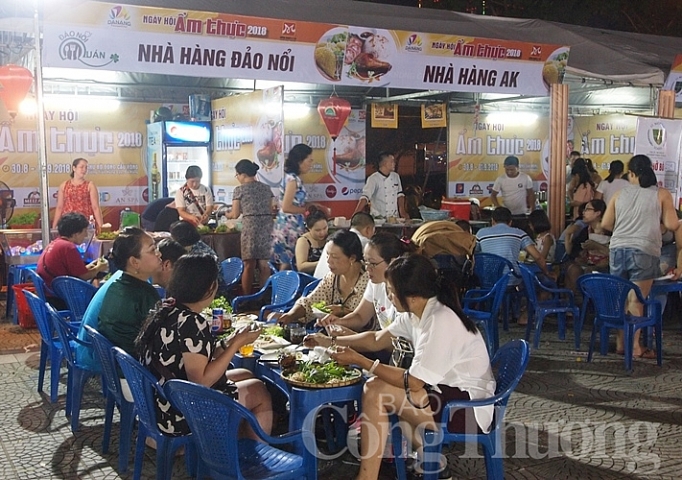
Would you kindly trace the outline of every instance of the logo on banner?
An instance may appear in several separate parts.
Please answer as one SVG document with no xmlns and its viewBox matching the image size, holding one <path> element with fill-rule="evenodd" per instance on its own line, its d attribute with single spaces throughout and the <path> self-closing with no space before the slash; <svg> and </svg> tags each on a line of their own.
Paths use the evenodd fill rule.
<svg viewBox="0 0 682 480">
<path fill-rule="evenodd" d="M 109 192 L 107 191 L 101 191 L 100 194 L 100 203 L 107 203 L 111 198 L 111 196 Z"/>
<path fill-rule="evenodd" d="M 533 46 L 531 50 L 531 57 L 534 57 L 542 55 L 542 47 L 540 46 Z"/>
<path fill-rule="evenodd" d="M 295 37 L 296 33 L 296 23 L 292 23 L 284 22 L 283 24 L 281 33 L 282 37 L 286 37 L 288 38 Z"/>
<path fill-rule="evenodd" d="M 469 194 L 472 195 L 482 195 L 483 193 L 483 191 L 479 184 L 474 184 L 470 190 L 469 189 Z"/>
<path fill-rule="evenodd" d="M 40 192 L 36 191 L 31 191 L 23 201 L 24 206 L 29 206 L 40 205 Z"/>
<path fill-rule="evenodd" d="M 464 192 L 464 183 L 456 183 L 455 186 L 455 193 L 458 194 L 463 194 Z"/>
<path fill-rule="evenodd" d="M 108 20 L 107 18 L 107 23 L 109 26 L 126 28 L 132 26 L 128 12 L 121 6 L 115 6 L 110 10 Z"/>
<path fill-rule="evenodd" d="M 408 38 L 405 47 L 405 51 L 412 52 L 421 52 L 423 43 L 421 37 L 417 34 L 411 34 Z"/>
<path fill-rule="evenodd" d="M 59 48 L 59 57 L 63 60 L 80 63 L 89 67 L 100 68 L 119 61 L 119 56 L 115 53 L 108 53 L 100 49 L 89 50 L 86 45 L 91 36 L 91 32 L 85 32 L 72 30 L 59 35 L 61 42 Z"/>
<path fill-rule="evenodd" d="M 341 190 L 341 194 L 344 196 L 361 193 L 362 192 L 362 188 L 349 188 L 344 186 Z"/>
<path fill-rule="evenodd" d="M 649 128 L 647 136 L 650 144 L 654 147 L 660 147 L 664 145 L 666 140 L 666 130 L 663 124 L 659 122 L 652 124 Z"/>
<path fill-rule="evenodd" d="M 121 191 L 121 196 L 116 199 L 115 203 L 118 204 L 129 205 L 133 205 L 137 204 L 137 198 L 134 194 L 133 188 L 126 187 Z"/>
<path fill-rule="evenodd" d="M 333 198 L 336 196 L 337 192 L 337 190 L 335 186 L 333 185 L 328 185 L 325 190 L 325 193 L 328 198 Z"/>
</svg>

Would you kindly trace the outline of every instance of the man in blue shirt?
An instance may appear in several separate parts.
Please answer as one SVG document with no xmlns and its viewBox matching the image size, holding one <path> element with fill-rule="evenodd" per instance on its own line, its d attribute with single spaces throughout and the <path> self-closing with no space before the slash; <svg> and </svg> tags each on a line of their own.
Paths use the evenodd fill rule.
<svg viewBox="0 0 682 480">
<path fill-rule="evenodd" d="M 549 276 L 547 269 L 545 260 L 537 249 L 534 242 L 523 230 L 511 227 L 512 217 L 511 211 L 505 207 L 497 207 L 492 214 L 492 226 L 480 229 L 476 234 L 478 242 L 476 247 L 478 252 L 494 254 L 502 257 L 510 261 L 513 265 L 517 265 L 521 250 L 524 250 L 534 258 L 537 265 L 544 274 Z M 521 278 L 512 275 L 509 285 L 516 285 L 521 282 Z"/>
</svg>

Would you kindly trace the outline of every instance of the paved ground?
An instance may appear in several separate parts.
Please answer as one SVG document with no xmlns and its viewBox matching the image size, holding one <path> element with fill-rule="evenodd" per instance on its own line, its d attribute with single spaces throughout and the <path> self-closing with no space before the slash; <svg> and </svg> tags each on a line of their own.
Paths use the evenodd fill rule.
<svg viewBox="0 0 682 480">
<path fill-rule="evenodd" d="M 612 353 L 587 364 L 583 353 L 573 351 L 572 343 L 559 341 L 551 322 L 543 333 L 543 342 L 540 349 L 533 352 L 529 367 L 517 391 L 512 395 L 507 413 L 507 457 L 505 463 L 506 478 L 519 479 L 615 479 L 638 478 L 665 479 L 679 478 L 682 467 L 682 401 L 679 394 L 682 384 L 682 337 L 678 321 L 668 322 L 664 332 L 664 365 L 658 368 L 653 360 L 636 360 L 634 374 L 626 375 L 622 357 Z M 95 385 L 89 385 L 81 415 L 82 427 L 76 435 L 72 434 L 64 414 L 66 369 L 62 368 L 59 403 L 51 404 L 48 397 L 36 392 L 38 352 L 0 354 L 0 402 L 3 406 L 0 424 L 0 479 L 114 479 L 131 477 L 130 473 L 121 475 L 116 471 L 118 434 L 117 424 L 113 428 L 111 453 L 103 456 L 101 449 L 103 426 L 103 400 Z M 482 459 L 462 459 L 463 447 L 447 451 L 456 478 L 477 479 L 486 477 Z M 34 342 L 35 334 L 20 333 L 10 326 L 0 324 L 0 352 L 23 351 L 23 347 Z M 347 454 L 325 468 L 320 477 L 329 480 L 353 478 L 358 469 L 353 457 Z M 148 448 L 142 478 L 154 478 L 154 451 Z M 188 479 L 180 461 L 176 461 L 173 479 Z M 520 327 L 513 327 L 509 334 L 502 334 L 502 341 L 523 335 Z M 381 479 L 393 478 L 391 466 L 387 465 Z M 588 332 L 584 332 L 583 340 L 588 340 Z M 15 337 L 24 335 L 21 342 Z"/>
</svg>

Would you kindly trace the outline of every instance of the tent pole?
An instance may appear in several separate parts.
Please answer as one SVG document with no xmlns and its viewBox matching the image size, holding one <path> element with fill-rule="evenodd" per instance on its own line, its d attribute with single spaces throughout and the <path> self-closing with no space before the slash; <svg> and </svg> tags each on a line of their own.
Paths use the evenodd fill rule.
<svg viewBox="0 0 682 480">
<path fill-rule="evenodd" d="M 42 61 L 41 48 L 40 20 L 37 2 L 34 7 L 34 29 L 35 51 L 35 88 L 37 109 L 36 113 L 38 137 L 39 168 L 41 207 L 41 231 L 44 249 L 50 243 L 49 194 L 49 183 L 47 171 L 47 164 L 45 124 L 43 93 Z"/>
<path fill-rule="evenodd" d="M 557 239 L 563 230 L 565 221 L 566 191 L 566 170 L 565 166 L 567 139 L 569 88 L 566 84 L 551 84 L 550 89 L 550 174 L 548 208 L 549 218 L 553 233 Z"/>
</svg>

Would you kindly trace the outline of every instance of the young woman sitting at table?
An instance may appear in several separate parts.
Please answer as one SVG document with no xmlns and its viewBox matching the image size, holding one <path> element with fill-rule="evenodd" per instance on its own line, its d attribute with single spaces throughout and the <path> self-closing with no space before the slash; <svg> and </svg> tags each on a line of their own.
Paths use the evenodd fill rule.
<svg viewBox="0 0 682 480">
<path fill-rule="evenodd" d="M 279 323 L 289 323 L 302 319 L 309 321 L 313 320 L 312 304 L 324 301 L 334 315 L 343 316 L 353 311 L 359 304 L 369 281 L 369 275 L 364 269 L 362 264 L 363 258 L 361 242 L 356 234 L 347 230 L 339 230 L 329 239 L 332 243 L 329 248 L 329 262 L 330 272 L 320 282 L 310 295 L 298 299 L 290 311 L 282 314 L 276 313 L 271 314 L 270 319 L 277 318 Z"/>
<path fill-rule="evenodd" d="M 441 407 L 452 399 L 482 399 L 494 395 L 495 384 L 485 343 L 475 324 L 464 315 L 454 294 L 454 287 L 446 278 L 439 276 L 430 260 L 422 255 L 409 255 L 394 260 L 386 271 L 388 296 L 398 312 L 402 312 L 386 330 L 331 339 L 340 345 L 331 358 L 344 365 L 356 365 L 376 375 L 365 383 L 362 401 L 361 462 L 358 479 L 374 479 L 378 477 L 383 452 L 388 434 L 388 414 L 397 412 L 402 421 L 414 428 L 411 438 L 418 448 L 423 442 L 415 433 L 419 428 L 436 429 L 436 422 L 440 421 Z M 390 348 L 393 338 L 403 337 L 413 343 L 415 355 L 408 369 L 373 362 L 355 350 L 375 351 L 380 348 Z M 493 418 L 493 406 L 457 410 L 448 423 L 449 430 L 455 432 L 488 431 Z M 318 335 L 306 337 L 305 344 L 311 346 L 317 343 Z M 441 478 L 446 478 L 447 463 L 441 458 Z M 415 472 L 419 473 L 419 466 L 415 464 Z"/>
<path fill-rule="evenodd" d="M 317 321 L 317 325 L 327 327 L 333 325 L 347 328 L 339 330 L 335 328 L 336 332 L 349 334 L 369 330 L 385 329 L 393 322 L 396 314 L 395 308 L 388 298 L 386 290 L 386 280 L 385 273 L 391 261 L 404 254 L 412 252 L 415 248 L 412 244 L 402 241 L 394 234 L 382 232 L 374 235 L 364 249 L 364 264 L 367 270 L 370 281 L 358 306 L 350 313 L 342 317 L 331 314 Z"/>
<path fill-rule="evenodd" d="M 272 408 L 271 399 L 264 384 L 245 369 L 228 369 L 231 360 L 240 347 L 254 342 L 261 332 L 257 329 L 241 329 L 228 341 L 218 341 L 211 335 L 211 321 L 201 315 L 202 310 L 210 305 L 216 295 L 218 270 L 215 262 L 209 254 L 189 254 L 181 257 L 175 264 L 167 289 L 167 297 L 159 307 L 150 313 L 136 341 L 141 360 L 158 379 L 161 384 L 171 379 L 182 379 L 197 383 L 220 391 L 237 401 L 253 412 L 262 428 L 269 433 L 272 425 Z M 157 398 L 157 422 L 160 429 L 170 435 L 184 435 L 189 433 L 189 428 L 183 416 L 165 401 Z M 243 434 L 256 438 L 249 428 Z"/>
<path fill-rule="evenodd" d="M 314 272 L 321 257 L 328 235 L 328 225 L 326 216 L 322 211 L 316 210 L 307 216 L 305 222 L 307 230 L 297 241 L 295 249 L 296 269 L 300 272 L 311 274 Z"/>
</svg>

